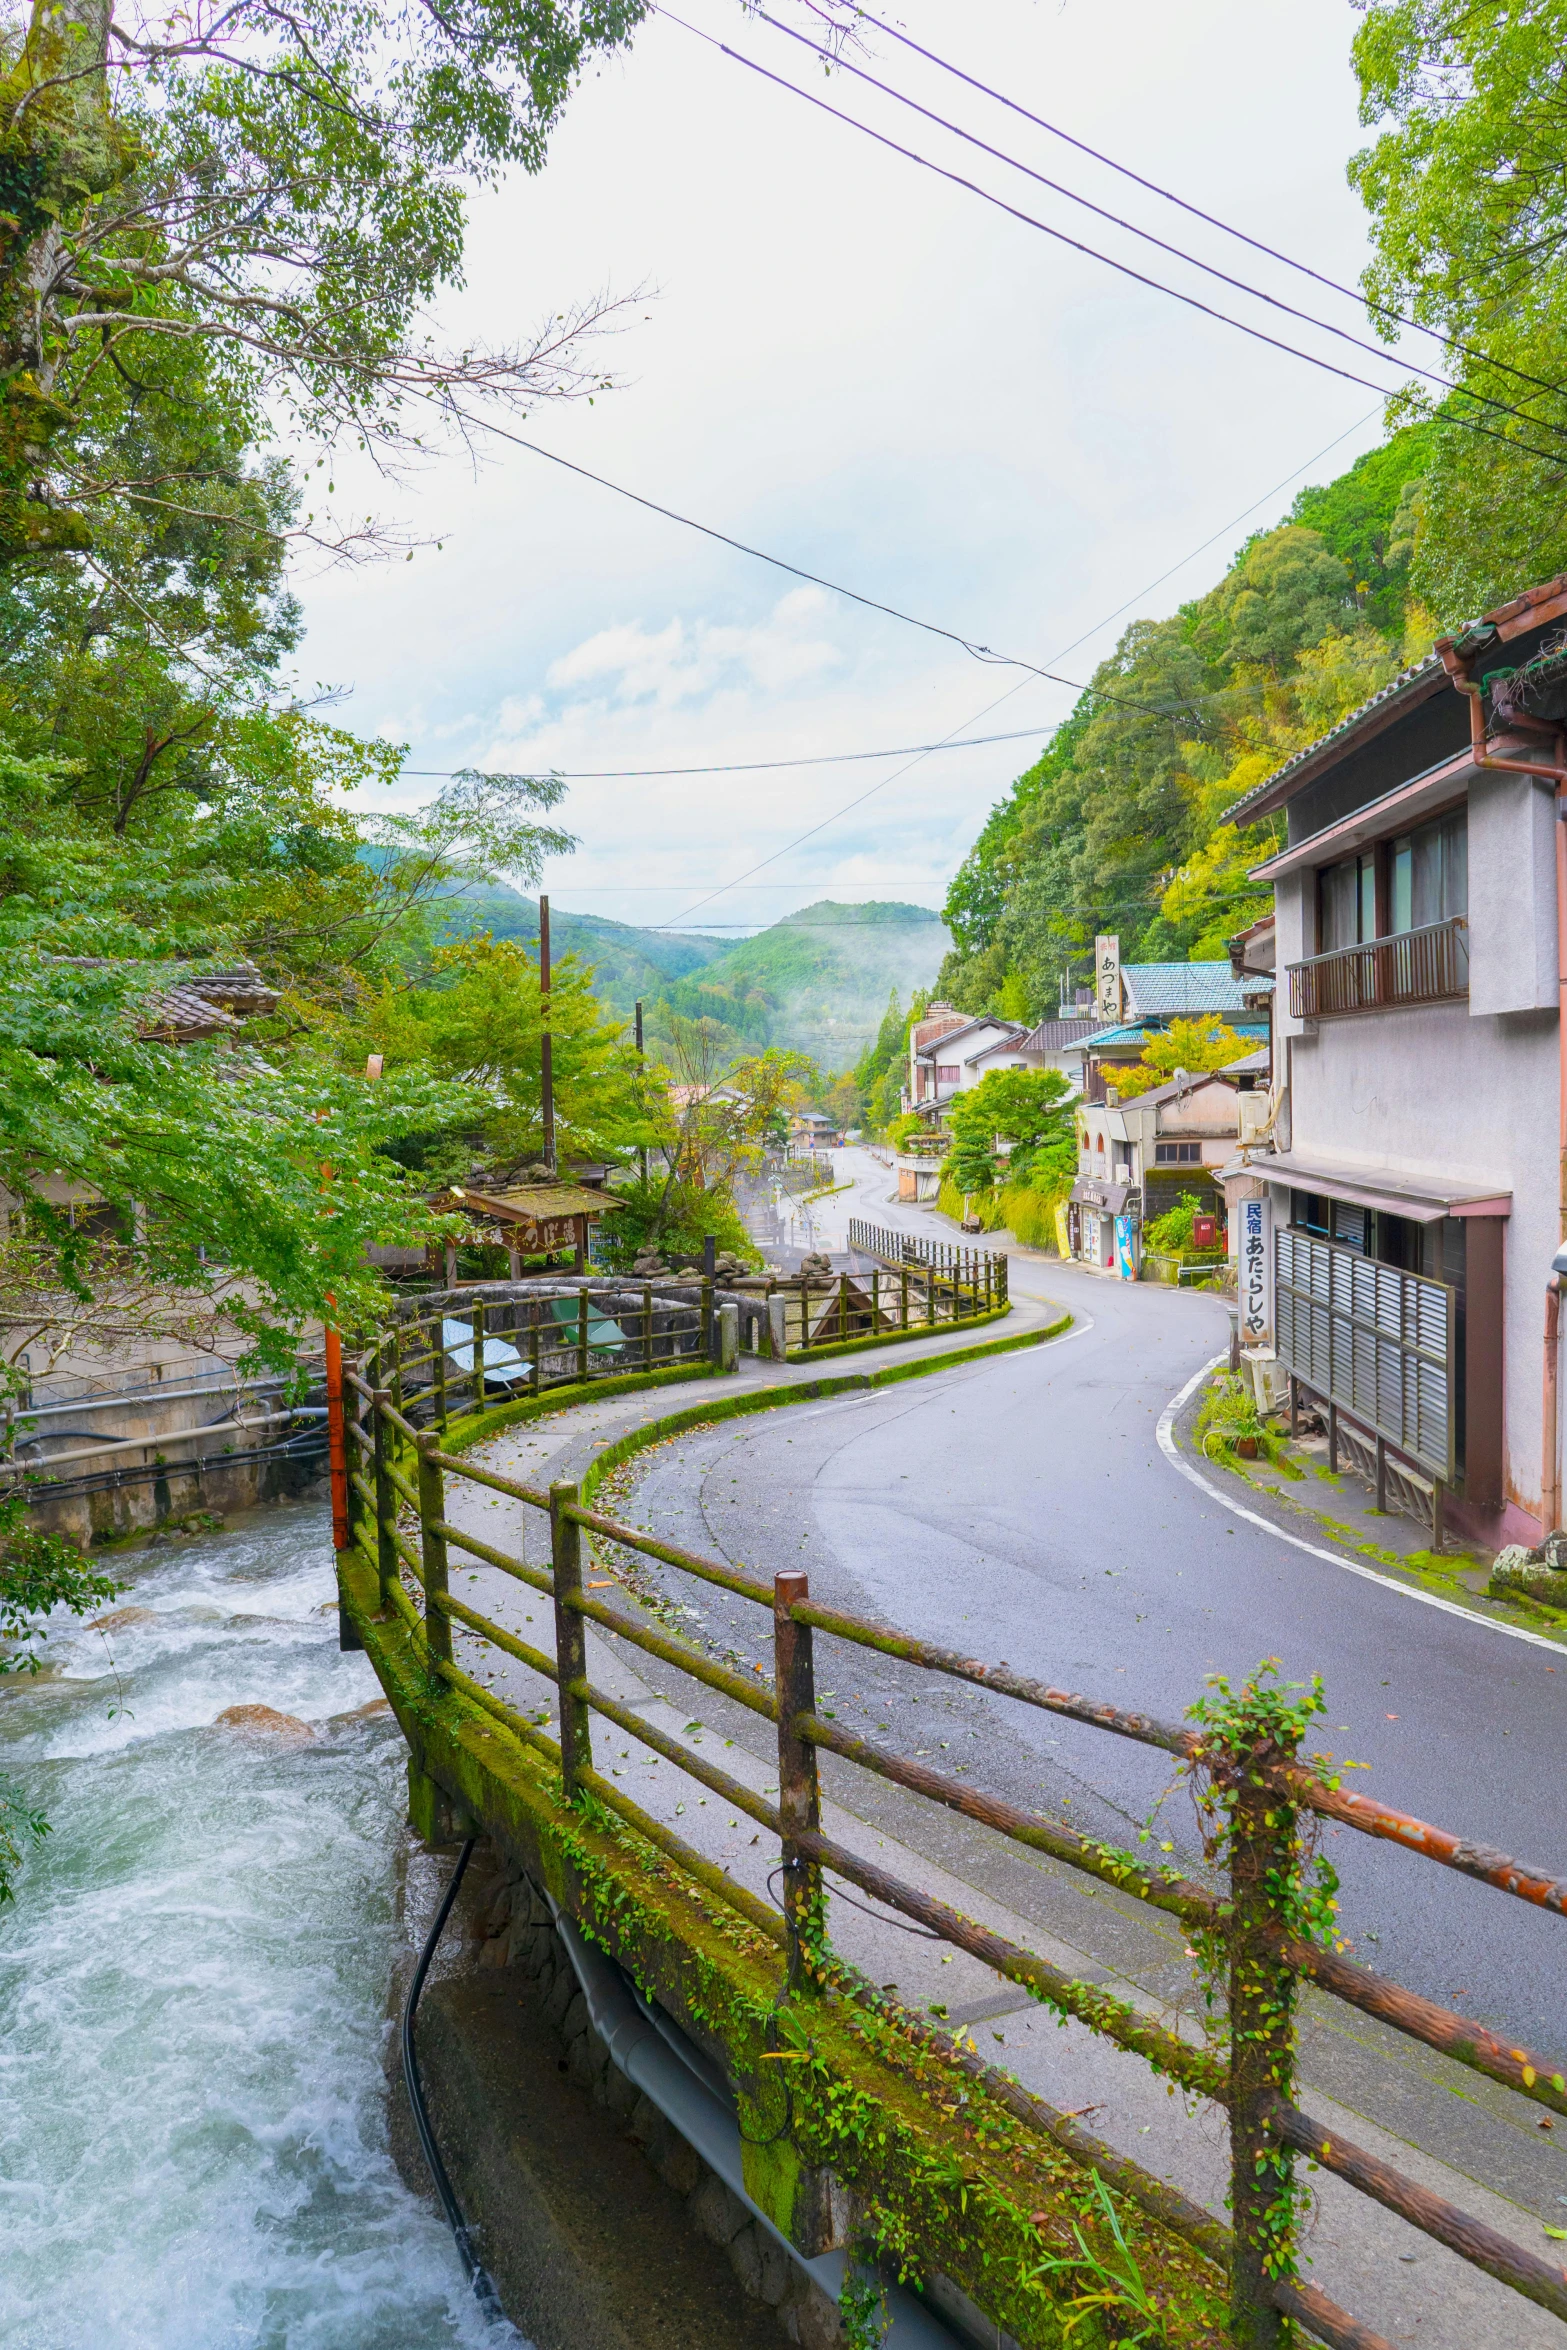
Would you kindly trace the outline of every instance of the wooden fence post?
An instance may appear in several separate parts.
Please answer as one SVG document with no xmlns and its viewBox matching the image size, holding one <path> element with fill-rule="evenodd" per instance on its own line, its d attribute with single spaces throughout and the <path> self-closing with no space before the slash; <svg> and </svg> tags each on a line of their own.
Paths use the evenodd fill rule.
<svg viewBox="0 0 1567 2350">
<path fill-rule="evenodd" d="M 812 1628 L 794 1620 L 791 1610 L 810 1594 L 807 1574 L 789 1570 L 774 1577 L 775 1692 L 778 1711 L 779 1799 L 783 1871 L 783 1902 L 789 1982 L 798 1991 L 809 1981 L 811 1947 L 819 1938 L 823 1917 L 820 1867 L 800 1853 L 794 1840 L 799 1832 L 819 1833 L 820 1807 L 816 1749 L 793 1732 L 794 1720 L 815 1708 Z"/>
<path fill-rule="evenodd" d="M 644 1370 L 651 1370 L 654 1364 L 653 1343 L 653 1310 L 651 1286 L 645 1282 L 643 1289 L 643 1307 L 642 1311 L 643 1331 L 642 1356 Z"/>
<path fill-rule="evenodd" d="M 402 1372 L 403 1372 L 403 1328 L 400 1322 L 392 1326 L 393 1365 L 390 1389 L 393 1405 L 400 1414 L 405 1413 Z"/>
<path fill-rule="evenodd" d="M 377 1524 L 377 1559 L 380 1607 L 384 1610 L 389 1604 L 391 1590 L 397 1579 L 397 1553 L 393 1537 L 396 1514 L 396 1495 L 388 1473 L 387 1452 L 387 1430 L 383 1410 L 392 1400 L 390 1388 L 376 1386 L 372 1399 L 372 1431 L 375 1508 Z"/>
<path fill-rule="evenodd" d="M 581 1525 L 566 1513 L 579 1502 L 579 1488 L 575 1482 L 559 1481 L 550 1486 L 551 1539 L 563 1789 L 568 1801 L 575 1800 L 581 1770 L 591 1767 L 590 1716 L 586 1698 L 572 1694 L 572 1685 L 586 1683 L 586 1623 L 578 1609 L 567 1603 L 582 1592 Z"/>
<path fill-rule="evenodd" d="M 839 1289 L 839 1304 L 838 1325 L 840 1342 L 847 1340 L 849 1332 L 848 1315 L 848 1274 L 843 1272 L 840 1276 Z"/>
<path fill-rule="evenodd" d="M 1294 2243 L 1293 2154 L 1268 2127 L 1268 2109 L 1274 2097 L 1293 2102 L 1297 1977 L 1271 1948 L 1270 1936 L 1283 1924 L 1284 1899 L 1299 1870 L 1295 1809 L 1259 1778 L 1258 1764 L 1280 1759 L 1269 1745 L 1226 1766 L 1231 1902 L 1228 2005 L 1230 2060 L 1231 2207 L 1234 2231 L 1231 2289 L 1231 2332 L 1239 2350 L 1278 2350 L 1291 2336 L 1273 2301 L 1272 2282 L 1290 2271 Z"/>
<path fill-rule="evenodd" d="M 474 1302 L 473 1324 L 473 1394 L 475 1412 L 482 1412 L 484 1405 L 484 1366 L 486 1310 L 484 1299 L 478 1298 Z"/>
<path fill-rule="evenodd" d="M 437 1310 L 430 1327 L 432 1358 L 431 1371 L 434 1394 L 434 1412 L 436 1422 L 444 1437 L 449 1425 L 449 1409 L 447 1379 L 447 1358 L 445 1342 L 445 1317 L 443 1308 Z"/>
<path fill-rule="evenodd" d="M 577 1377 L 580 1382 L 586 1382 L 589 1375 L 589 1297 L 585 1285 L 579 1292 L 578 1334 L 577 1345 Z"/>
<path fill-rule="evenodd" d="M 910 1323 L 909 1308 L 909 1271 L 906 1255 L 900 1267 L 900 1328 L 907 1329 Z"/>
<path fill-rule="evenodd" d="M 425 1598 L 425 1627 L 427 1658 L 432 1669 L 432 1678 L 439 1678 L 433 1670 L 438 1663 L 452 1661 L 451 1621 L 440 1602 L 448 1591 L 448 1564 L 446 1536 L 437 1530 L 445 1511 L 444 1472 L 432 1456 L 440 1446 L 436 1432 L 423 1432 L 418 1439 L 418 1482 L 422 1564 Z"/>
</svg>

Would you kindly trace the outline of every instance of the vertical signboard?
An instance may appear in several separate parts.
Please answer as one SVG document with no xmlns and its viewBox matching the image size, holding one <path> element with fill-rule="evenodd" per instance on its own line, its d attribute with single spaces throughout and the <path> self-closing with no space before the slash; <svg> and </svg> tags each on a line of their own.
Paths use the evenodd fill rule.
<svg viewBox="0 0 1567 2350">
<path fill-rule="evenodd" d="M 1112 1022 L 1119 1021 L 1122 1014 L 1122 993 L 1119 942 L 1118 935 L 1100 935 L 1095 942 L 1095 996 L 1096 1012 L 1101 1021 Z"/>
<path fill-rule="evenodd" d="M 1271 1201 L 1266 1195 L 1243 1199 L 1239 1204 L 1238 1286 L 1241 1345 L 1248 1350 L 1267 1351 L 1273 1347 L 1273 1292 L 1271 1234 Z"/>
</svg>

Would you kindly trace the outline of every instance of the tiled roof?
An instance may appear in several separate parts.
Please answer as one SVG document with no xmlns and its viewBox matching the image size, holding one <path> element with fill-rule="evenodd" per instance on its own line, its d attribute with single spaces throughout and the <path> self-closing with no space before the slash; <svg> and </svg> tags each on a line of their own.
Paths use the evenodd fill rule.
<svg viewBox="0 0 1567 2350">
<path fill-rule="evenodd" d="M 1013 1038 L 1021 1039 L 1025 1032 L 1022 1024 L 995 1016 L 985 1015 L 965 1021 L 962 1026 L 949 1029 L 916 1048 L 915 1059 L 937 1060 L 960 1039 L 986 1029 L 1000 1030 L 1002 1043 Z"/>
<path fill-rule="evenodd" d="M 1244 1002 L 1242 989 L 1227 959 L 1201 962 L 1129 963 L 1122 967 L 1122 979 L 1130 998 L 1128 1009 L 1135 1018 L 1152 1015 L 1183 1016 L 1241 1011 Z"/>
<path fill-rule="evenodd" d="M 1226 822 L 1244 826 L 1248 820 L 1247 811 L 1252 805 L 1270 796 L 1296 769 L 1314 761 L 1327 746 L 1358 729 L 1374 710 L 1404 698 L 1417 686 L 1434 680 L 1444 674 L 1442 661 L 1435 653 L 1416 663 L 1409 665 L 1326 733 L 1298 751 L 1226 811 Z"/>
<path fill-rule="evenodd" d="M 1079 1042 L 1094 1033 L 1097 1015 L 1042 1021 L 1020 1040 L 1018 1049 L 1042 1052 L 1056 1051 Z"/>
</svg>

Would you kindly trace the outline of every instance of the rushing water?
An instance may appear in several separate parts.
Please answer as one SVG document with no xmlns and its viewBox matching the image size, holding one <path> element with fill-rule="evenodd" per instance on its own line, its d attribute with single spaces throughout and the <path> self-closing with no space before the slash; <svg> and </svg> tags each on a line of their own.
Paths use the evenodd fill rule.
<svg viewBox="0 0 1567 2350">
<path fill-rule="evenodd" d="M 0 2340 L 10 2350 L 428 2350 L 519 2339 L 479 2320 L 445 2227 L 401 2182 L 388 2152 L 382 2055 L 406 1749 L 390 1716 L 352 1717 L 379 1693 L 364 1657 L 338 1653 L 328 1518 L 318 1503 L 255 1512 L 235 1530 L 128 1554 L 129 1589 L 116 1604 L 150 1612 L 109 1636 L 73 1624 L 48 1640 L 54 1670 L 34 1682 L 0 1682 L 0 1765 L 53 1822 L 0 1925 Z M 314 1737 L 261 1735 L 215 1725 L 225 1707 L 261 1703 L 312 1725 Z"/>
</svg>

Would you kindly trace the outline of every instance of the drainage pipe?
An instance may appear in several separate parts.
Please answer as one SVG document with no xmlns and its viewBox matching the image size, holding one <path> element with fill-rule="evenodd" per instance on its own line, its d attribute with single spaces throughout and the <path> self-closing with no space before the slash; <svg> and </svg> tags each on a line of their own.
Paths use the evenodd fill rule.
<svg viewBox="0 0 1567 2350">
<path fill-rule="evenodd" d="M 1472 763 L 1478 768 L 1531 775 L 1554 784 L 1556 794 L 1555 861 L 1558 997 L 1559 1119 L 1558 1152 L 1559 1239 L 1567 1243 L 1567 734 L 1555 729 L 1555 763 L 1500 758 L 1489 752 L 1483 705 L 1484 685 L 1472 678 L 1452 638 L 1436 644 L 1453 686 L 1468 698 Z M 1542 1425 L 1541 1540 L 1557 1529 L 1561 1514 L 1561 1483 L 1559 1413 L 1560 1289 L 1554 1270 L 1546 1297 Z"/>
<path fill-rule="evenodd" d="M 747 2192 L 744 2184 L 741 2134 L 731 2091 L 716 2067 L 665 2015 L 638 2000 L 613 1962 L 585 1941 L 572 1921 L 547 1894 L 559 1935 L 578 1979 L 593 2026 L 605 2042 L 618 2069 L 648 2098 L 747 2210 L 830 2300 L 837 2303 L 849 2264 L 849 2254 L 839 2249 L 813 2258 L 803 2256 Z M 884 2339 L 888 2350 L 961 2350 L 960 2338 L 907 2289 L 890 2282 L 884 2287 L 888 2324 Z"/>
<path fill-rule="evenodd" d="M 494 2284 L 479 2260 L 440 2153 L 424 2102 L 414 2037 L 415 2014 L 427 1973 L 478 1839 L 470 1836 L 464 1843 L 417 1964 L 403 2011 L 401 2037 L 404 2076 L 415 2126 L 431 2177 L 476 2301 L 487 2316 L 498 2319 L 505 2317 Z"/>
</svg>

